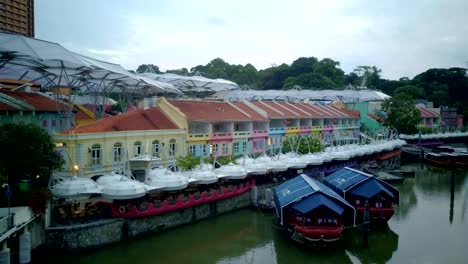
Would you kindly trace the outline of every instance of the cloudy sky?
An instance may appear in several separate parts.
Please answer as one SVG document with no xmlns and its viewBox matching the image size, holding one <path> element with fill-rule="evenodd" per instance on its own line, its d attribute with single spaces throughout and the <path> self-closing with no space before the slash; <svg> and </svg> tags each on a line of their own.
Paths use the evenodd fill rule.
<svg viewBox="0 0 468 264">
<path fill-rule="evenodd" d="M 36 37 L 59 43 L 71 50 L 97 58 L 121 64 L 128 69 L 135 69 L 141 64 L 149 63 L 156 64 L 163 70 L 207 64 L 213 58 L 220 57 L 232 64 L 252 63 L 257 69 L 267 68 L 273 64 L 290 63 L 299 57 L 315 56 L 320 59 L 327 57 L 340 61 L 343 69 L 349 73 L 356 65 L 375 65 L 383 70 L 383 77 L 394 79 L 405 76 L 411 77 L 429 68 L 435 67 L 468 66 L 468 0 L 400 0 L 384 1 L 366 0 L 362 1 L 352 0 L 321 1 L 315 0 L 247 0 L 198 0 L 194 1 L 92 0 L 69 1 L 57 0 L 35 1 Z"/>
</svg>

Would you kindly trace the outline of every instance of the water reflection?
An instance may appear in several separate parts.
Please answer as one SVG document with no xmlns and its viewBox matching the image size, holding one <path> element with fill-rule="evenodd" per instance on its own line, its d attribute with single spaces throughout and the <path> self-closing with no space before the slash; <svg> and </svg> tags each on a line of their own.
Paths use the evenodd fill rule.
<svg viewBox="0 0 468 264">
<path fill-rule="evenodd" d="M 385 263 L 389 261 L 392 257 L 394 253 L 398 248 L 398 244 L 399 236 L 394 231 L 390 229 L 388 225 L 378 228 L 373 228 L 369 234 L 369 248 L 362 247 L 362 239 L 359 233 L 355 230 L 351 231 L 353 234 L 348 234 L 345 238 L 346 247 L 352 255 L 358 258 L 361 263 Z"/>
<path fill-rule="evenodd" d="M 400 197 L 399 204 L 396 208 L 395 214 L 392 218 L 401 221 L 405 220 L 407 218 L 410 211 L 417 206 L 418 200 L 416 193 L 415 184 L 416 181 L 415 178 L 405 178 L 404 184 L 400 184 L 394 185 L 400 192 Z"/>
</svg>

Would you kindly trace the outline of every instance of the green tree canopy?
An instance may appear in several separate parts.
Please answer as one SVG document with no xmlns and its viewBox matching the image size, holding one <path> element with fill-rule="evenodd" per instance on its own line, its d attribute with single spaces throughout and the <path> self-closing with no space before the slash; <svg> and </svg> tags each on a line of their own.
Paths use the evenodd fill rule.
<svg viewBox="0 0 468 264">
<path fill-rule="evenodd" d="M 143 73 L 148 71 L 152 71 L 159 74 L 160 73 L 161 73 L 158 66 L 151 64 L 143 64 L 139 66 L 136 71 L 138 73 Z"/>
<path fill-rule="evenodd" d="M 417 125 L 419 124 L 421 115 L 419 111 L 414 104 L 412 99 L 409 95 L 401 93 L 391 98 L 384 101 L 382 105 L 382 110 L 386 112 L 388 115 L 384 120 L 384 124 L 389 127 L 398 129 L 399 133 L 412 134 L 417 132 Z"/>
<path fill-rule="evenodd" d="M 0 161 L 0 174 L 3 179 L 8 179 L 9 185 L 14 185 L 23 180 L 32 180 L 36 181 L 40 180 L 39 184 L 47 186 L 48 180 L 53 170 L 59 168 L 62 163 L 62 159 L 53 152 L 55 147 L 49 134 L 43 129 L 38 126 L 31 124 L 24 125 L 12 124 L 7 123 L 0 126 Z"/>
<path fill-rule="evenodd" d="M 411 85 L 407 85 L 405 86 L 399 87 L 394 91 L 394 95 L 398 96 L 398 95 L 402 94 L 406 94 L 407 95 L 413 99 L 421 99 L 425 97 L 425 92 L 423 88 L 416 86 Z"/>
</svg>

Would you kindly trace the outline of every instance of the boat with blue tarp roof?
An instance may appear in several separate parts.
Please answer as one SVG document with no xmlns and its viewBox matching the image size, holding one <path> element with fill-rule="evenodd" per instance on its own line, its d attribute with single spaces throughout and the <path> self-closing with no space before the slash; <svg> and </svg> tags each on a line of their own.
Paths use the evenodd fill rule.
<svg viewBox="0 0 468 264">
<path fill-rule="evenodd" d="M 341 238 L 344 228 L 355 226 L 355 220 L 356 212 L 352 205 L 329 188 L 321 183 L 311 178 L 303 174 L 287 181 L 274 188 L 274 205 L 277 218 L 279 224 L 291 239 L 300 243 L 311 244 L 324 244 L 337 241 Z"/>
<path fill-rule="evenodd" d="M 324 178 L 323 184 L 329 187 L 348 202 L 356 209 L 358 222 L 359 222 L 365 218 L 366 203 L 371 222 L 383 221 L 386 222 L 394 215 L 394 209 L 393 205 L 399 203 L 399 192 L 394 187 L 370 174 L 354 169 L 346 167 Z"/>
</svg>

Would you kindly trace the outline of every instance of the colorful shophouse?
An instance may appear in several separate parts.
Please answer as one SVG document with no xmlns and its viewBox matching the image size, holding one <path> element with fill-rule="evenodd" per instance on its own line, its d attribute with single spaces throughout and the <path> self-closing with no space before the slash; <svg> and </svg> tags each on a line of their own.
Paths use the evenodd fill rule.
<svg viewBox="0 0 468 264">
<path fill-rule="evenodd" d="M 140 109 L 119 115 L 109 117 L 90 123 L 70 129 L 53 137 L 58 151 L 65 161 L 62 173 L 66 175 L 73 175 L 75 166 L 77 165 L 79 175 L 89 177 L 106 174 L 124 168 L 127 161 L 144 161 L 148 156 L 153 168 L 162 164 L 168 165 L 173 163 L 176 157 L 185 155 L 186 130 L 179 128 L 159 107 L 152 107 L 147 109 Z"/>
<path fill-rule="evenodd" d="M 265 114 L 254 110 L 243 103 L 235 103 L 216 101 L 186 100 L 171 100 L 159 99 L 157 103 L 180 127 L 186 129 L 187 133 L 187 144 L 189 152 L 196 156 L 204 156 L 206 157 L 240 155 L 244 153 L 261 152 L 265 150 L 266 144 L 268 124 L 267 118 Z"/>
</svg>

